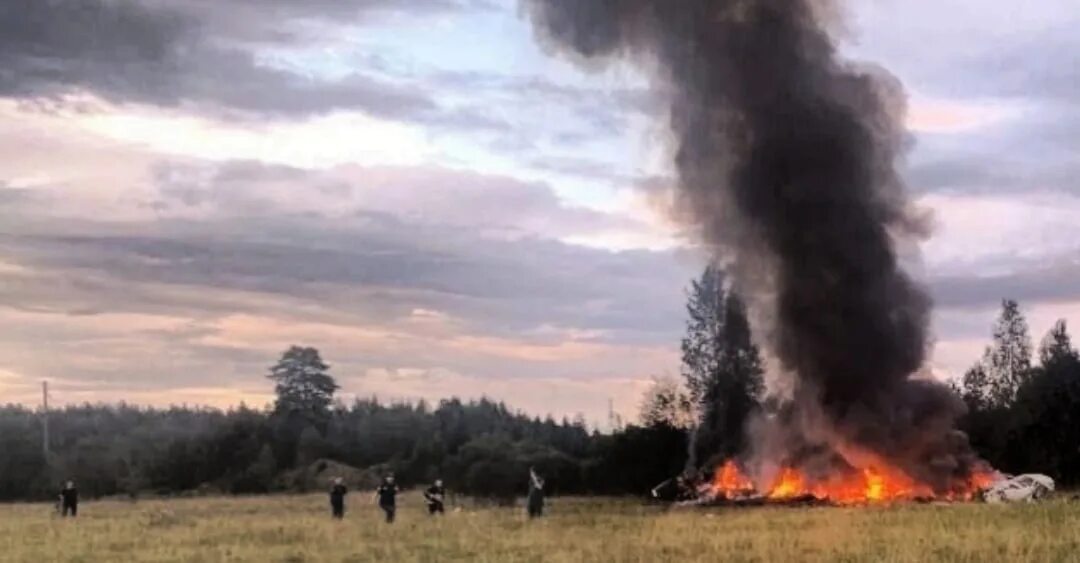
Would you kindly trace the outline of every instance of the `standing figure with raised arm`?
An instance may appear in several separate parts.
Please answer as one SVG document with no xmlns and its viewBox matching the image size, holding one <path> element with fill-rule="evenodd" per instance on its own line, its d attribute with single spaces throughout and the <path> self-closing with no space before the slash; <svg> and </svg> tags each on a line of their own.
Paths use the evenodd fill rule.
<svg viewBox="0 0 1080 563">
<path fill-rule="evenodd" d="M 529 518 L 536 518 L 543 516 L 544 500 L 544 479 L 537 473 L 533 467 L 530 467 L 529 474 L 529 484 L 527 500 L 527 511 Z"/>
</svg>

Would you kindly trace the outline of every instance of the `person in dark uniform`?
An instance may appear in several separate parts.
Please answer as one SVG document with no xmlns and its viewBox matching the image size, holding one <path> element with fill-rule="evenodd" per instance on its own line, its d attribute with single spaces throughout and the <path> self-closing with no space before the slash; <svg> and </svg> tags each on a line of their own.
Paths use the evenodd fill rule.
<svg viewBox="0 0 1080 563">
<path fill-rule="evenodd" d="M 534 468 L 530 468 L 529 473 L 529 481 L 527 501 L 527 511 L 529 518 L 536 518 L 543 516 L 544 500 L 544 479 L 538 475 Z"/>
<path fill-rule="evenodd" d="M 337 519 L 343 519 L 345 510 L 345 497 L 348 491 L 341 477 L 336 477 L 333 481 L 329 494 L 332 511 L 332 516 Z"/>
<path fill-rule="evenodd" d="M 61 506 L 61 515 L 65 517 L 69 516 L 76 517 L 78 508 L 78 492 L 74 482 L 70 480 L 66 482 L 59 495 Z"/>
<path fill-rule="evenodd" d="M 387 523 L 393 523 L 395 518 L 396 506 L 396 495 L 399 489 L 395 482 L 394 475 L 388 475 L 384 480 L 383 484 L 377 489 L 376 496 L 379 506 L 385 513 Z"/>
<path fill-rule="evenodd" d="M 424 497 L 427 503 L 430 515 L 440 514 L 444 514 L 445 508 L 444 504 L 445 496 L 445 489 L 441 479 L 436 479 L 433 485 L 424 492 Z"/>
</svg>

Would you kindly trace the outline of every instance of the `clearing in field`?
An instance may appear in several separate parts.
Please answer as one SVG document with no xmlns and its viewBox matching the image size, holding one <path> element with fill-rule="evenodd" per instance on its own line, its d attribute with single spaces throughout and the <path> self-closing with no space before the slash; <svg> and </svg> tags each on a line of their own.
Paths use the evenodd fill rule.
<svg viewBox="0 0 1080 563">
<path fill-rule="evenodd" d="M 499 562 L 520 561 L 864 561 L 891 562 L 953 561 L 1080 561 L 1080 506 L 1063 501 L 1017 505 L 902 505 L 885 507 L 670 510 L 629 500 L 553 499 L 549 518 L 527 522 L 521 508 L 454 508 L 443 518 L 428 518 L 418 494 L 404 496 L 397 524 L 385 525 L 376 506 L 353 497 L 344 522 L 332 521 L 324 495 L 139 501 L 135 504 L 120 501 L 88 502 L 77 521 L 58 519 L 46 505 L 12 505 L 0 507 L 0 552 L 5 561 L 261 561 L 431 561 L 464 560 Z"/>
</svg>

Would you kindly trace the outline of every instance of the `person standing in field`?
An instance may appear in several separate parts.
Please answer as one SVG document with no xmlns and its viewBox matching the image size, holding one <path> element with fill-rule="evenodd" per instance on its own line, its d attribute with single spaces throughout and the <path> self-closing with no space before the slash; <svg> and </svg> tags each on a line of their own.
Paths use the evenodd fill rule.
<svg viewBox="0 0 1080 563">
<path fill-rule="evenodd" d="M 337 519 L 343 519 L 345 510 L 345 497 L 348 491 L 341 477 L 336 477 L 333 481 L 329 494 L 332 511 L 332 516 Z"/>
<path fill-rule="evenodd" d="M 424 497 L 428 505 L 429 515 L 444 514 L 445 506 L 444 507 L 445 489 L 441 479 L 436 479 L 433 485 L 424 492 Z"/>
<path fill-rule="evenodd" d="M 395 482 L 393 474 L 387 476 L 382 484 L 377 490 L 375 494 L 380 508 L 384 511 L 387 523 L 393 523 L 395 518 L 396 506 L 396 495 L 399 489 Z"/>
<path fill-rule="evenodd" d="M 529 481 L 527 501 L 527 513 L 530 518 L 537 518 L 543 516 L 544 500 L 544 481 L 542 477 L 538 475 L 534 468 L 531 467 L 529 471 Z"/>
<path fill-rule="evenodd" d="M 69 516 L 76 517 L 78 508 L 78 492 L 76 487 L 74 481 L 68 480 L 60 492 L 59 497 L 61 508 L 61 516 L 65 517 Z"/>
</svg>

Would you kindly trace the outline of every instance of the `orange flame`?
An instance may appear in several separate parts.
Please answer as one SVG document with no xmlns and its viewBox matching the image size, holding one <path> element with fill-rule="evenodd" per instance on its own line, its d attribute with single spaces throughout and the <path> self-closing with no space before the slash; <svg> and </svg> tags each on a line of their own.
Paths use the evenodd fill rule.
<svg viewBox="0 0 1080 563">
<path fill-rule="evenodd" d="M 755 487 L 752 481 L 743 474 L 733 460 L 728 460 L 716 471 L 712 488 L 714 492 L 721 492 L 727 498 L 734 498 L 751 494 L 755 491 Z"/>
<path fill-rule="evenodd" d="M 786 499 L 804 495 L 807 489 L 804 478 L 801 472 L 791 468 L 783 468 L 778 476 L 776 481 L 766 496 L 777 499 Z"/>
<path fill-rule="evenodd" d="M 974 473 L 948 493 L 938 494 L 928 485 L 917 481 L 898 469 L 882 463 L 852 471 L 839 473 L 812 480 L 804 472 L 792 467 L 785 467 L 780 470 L 768 488 L 764 489 L 763 496 L 770 499 L 781 500 L 808 497 L 843 505 L 907 501 L 919 499 L 971 500 L 979 490 L 987 487 L 997 479 L 994 471 L 980 471 Z M 728 460 L 717 470 L 710 491 L 715 495 L 730 499 L 746 497 L 759 492 L 753 481 L 742 472 L 735 462 Z"/>
</svg>

